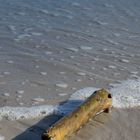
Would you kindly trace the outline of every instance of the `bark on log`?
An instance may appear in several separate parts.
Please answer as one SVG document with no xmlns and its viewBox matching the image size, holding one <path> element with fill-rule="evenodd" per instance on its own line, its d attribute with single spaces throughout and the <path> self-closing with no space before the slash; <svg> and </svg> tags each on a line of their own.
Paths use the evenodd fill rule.
<svg viewBox="0 0 140 140">
<path fill-rule="evenodd" d="M 42 134 L 42 140 L 63 140 L 68 136 L 69 136 L 73 133 L 80 129 L 80 127 L 86 123 L 91 118 L 95 116 L 100 112 L 104 111 L 108 111 L 111 108 L 112 104 L 112 99 L 111 94 L 106 91 L 105 89 L 101 89 L 101 90 L 96 91 L 82 104 L 75 110 L 71 113 L 61 119 L 52 126 Z"/>
</svg>

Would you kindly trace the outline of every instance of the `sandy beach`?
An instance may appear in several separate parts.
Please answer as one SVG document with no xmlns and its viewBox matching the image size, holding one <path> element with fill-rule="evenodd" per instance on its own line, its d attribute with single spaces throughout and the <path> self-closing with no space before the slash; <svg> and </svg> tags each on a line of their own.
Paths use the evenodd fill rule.
<svg viewBox="0 0 140 140">
<path fill-rule="evenodd" d="M 50 125 L 62 117 L 52 113 L 55 107 L 71 99 L 76 91 L 87 87 L 100 88 L 105 88 L 112 92 L 114 100 L 112 112 L 108 114 L 104 113 L 99 115 L 94 118 L 74 135 L 69 138 L 71 140 L 120 140 L 139 140 L 140 136 L 139 132 L 140 128 L 140 48 L 140 29 L 139 25 L 140 19 L 140 2 L 137 0 L 117 0 L 119 1 L 107 0 L 102 1 L 94 0 L 75 0 L 69 1 L 63 0 L 58 2 L 57 0 L 36 1 L 30 0 L 31 1 L 6 0 L 1 3 L 0 8 L 0 140 L 41 140 L 41 133 Z M 82 94 L 85 90 L 80 90 L 78 98 L 84 97 Z M 114 85 L 119 83 L 119 86 Z M 43 114 L 45 109 L 45 114 Z M 16 117 L 21 115 L 21 117 Z"/>
<path fill-rule="evenodd" d="M 139 132 L 140 128 L 139 117 L 140 113 L 140 109 L 128 109 L 122 110 L 112 109 L 112 112 L 109 114 L 104 113 L 97 116 L 93 119 L 75 134 L 68 138 L 71 140 L 85 140 L 83 139 L 92 140 L 92 139 L 99 140 L 103 140 L 101 139 L 108 140 L 108 139 L 115 140 L 120 140 L 124 139 L 126 140 L 130 140 L 134 139 L 135 140 L 139 140 L 140 138 Z M 10 139 L 15 140 L 29 140 L 27 139 L 36 140 L 41 140 L 41 135 L 44 130 L 51 124 L 60 119 L 60 116 L 57 116 L 53 115 L 55 116 L 50 116 L 38 119 L 25 120 L 19 121 L 14 121 L 10 122 L 6 120 L 1 123 L 0 125 L 1 129 L 1 133 L 5 134 L 5 138 L 6 140 Z"/>
</svg>

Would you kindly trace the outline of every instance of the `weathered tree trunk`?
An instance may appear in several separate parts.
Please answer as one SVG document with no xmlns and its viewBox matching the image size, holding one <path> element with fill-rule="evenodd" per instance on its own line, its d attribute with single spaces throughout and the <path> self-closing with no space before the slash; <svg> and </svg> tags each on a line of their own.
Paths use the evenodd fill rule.
<svg viewBox="0 0 140 140">
<path fill-rule="evenodd" d="M 43 133 L 42 138 L 42 140 L 64 140 L 65 138 L 66 137 L 78 130 L 83 125 L 91 118 L 95 116 L 100 112 L 104 111 L 108 111 L 111 108 L 112 104 L 112 99 L 111 94 L 106 91 L 105 89 L 101 89 L 101 90 L 96 91 L 82 104 L 75 110 L 71 113 L 61 119 L 52 126 L 47 130 Z"/>
</svg>

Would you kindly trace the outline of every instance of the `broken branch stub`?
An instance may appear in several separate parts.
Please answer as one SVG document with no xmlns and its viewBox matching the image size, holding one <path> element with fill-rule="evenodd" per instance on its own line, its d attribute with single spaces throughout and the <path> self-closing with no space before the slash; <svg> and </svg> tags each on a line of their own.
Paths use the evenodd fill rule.
<svg viewBox="0 0 140 140">
<path fill-rule="evenodd" d="M 66 116 L 61 119 L 53 125 L 42 134 L 42 140 L 63 140 L 68 136 L 69 136 L 73 133 L 80 129 L 80 127 L 86 123 L 91 118 L 95 116 L 100 112 L 105 111 L 109 111 L 109 110 L 112 106 L 112 98 L 111 94 L 106 91 L 105 89 L 101 89 L 101 90 L 96 91 L 83 103 L 75 110 Z"/>
</svg>

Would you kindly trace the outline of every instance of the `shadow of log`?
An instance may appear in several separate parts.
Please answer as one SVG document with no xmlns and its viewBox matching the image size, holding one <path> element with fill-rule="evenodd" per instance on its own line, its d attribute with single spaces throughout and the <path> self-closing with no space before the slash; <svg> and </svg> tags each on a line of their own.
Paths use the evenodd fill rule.
<svg viewBox="0 0 140 140">
<path fill-rule="evenodd" d="M 57 111 L 56 113 L 45 117 L 35 124 L 29 128 L 25 130 L 25 131 L 14 138 L 11 140 L 41 140 L 41 136 L 43 132 L 57 121 L 67 114 L 74 110 L 77 107 L 83 102 L 79 100 L 69 100 L 64 102 L 63 102 L 58 106 Z M 21 120 L 20 123 L 23 123 Z M 25 119 L 24 121 L 26 121 Z"/>
<path fill-rule="evenodd" d="M 46 117 L 45 117 L 37 123 L 32 126 L 24 131 L 24 132 L 20 134 L 11 140 L 41 140 L 41 136 L 44 130 L 51 126 L 53 124 L 57 121 L 63 116 L 59 115 L 51 114 L 53 115 L 50 115 Z"/>
</svg>

